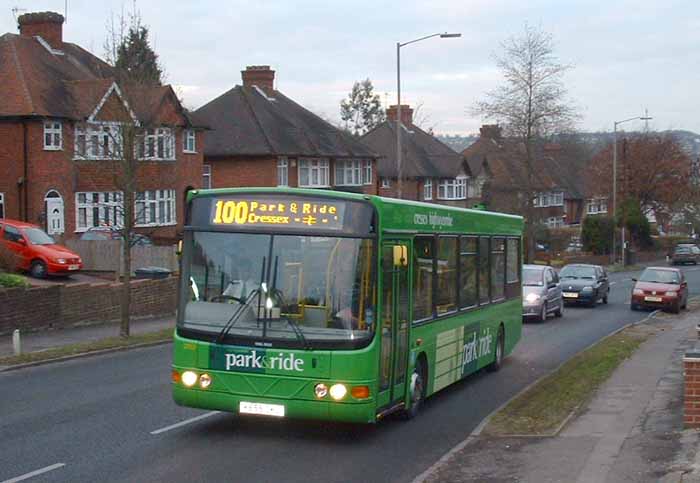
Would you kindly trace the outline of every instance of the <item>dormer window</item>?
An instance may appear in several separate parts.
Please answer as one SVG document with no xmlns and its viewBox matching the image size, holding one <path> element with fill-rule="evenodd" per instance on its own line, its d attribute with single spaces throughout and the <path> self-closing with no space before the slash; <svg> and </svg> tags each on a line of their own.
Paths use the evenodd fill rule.
<svg viewBox="0 0 700 483">
<path fill-rule="evenodd" d="M 44 124 L 44 150 L 62 150 L 62 123 L 57 121 L 45 121 Z"/>
</svg>

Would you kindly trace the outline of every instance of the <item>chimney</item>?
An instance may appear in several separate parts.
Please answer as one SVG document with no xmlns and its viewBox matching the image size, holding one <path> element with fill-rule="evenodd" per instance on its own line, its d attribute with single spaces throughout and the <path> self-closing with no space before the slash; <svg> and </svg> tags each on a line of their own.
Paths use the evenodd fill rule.
<svg viewBox="0 0 700 483">
<path fill-rule="evenodd" d="M 483 138 L 498 140 L 502 137 L 501 127 L 496 124 L 488 125 L 486 124 L 481 126 L 480 131 L 480 136 Z"/>
<path fill-rule="evenodd" d="M 249 87 L 256 86 L 264 91 L 267 95 L 271 95 L 273 93 L 274 85 L 275 71 L 270 69 L 270 65 L 258 65 L 256 66 L 247 66 L 245 71 L 241 71 L 244 88 L 245 87 Z"/>
<path fill-rule="evenodd" d="M 38 12 L 23 14 L 18 19 L 18 26 L 21 36 L 28 37 L 40 36 L 44 40 L 55 50 L 61 50 L 63 46 L 62 33 L 62 26 L 65 18 L 60 14 L 46 11 L 48 12 Z"/>
<path fill-rule="evenodd" d="M 413 113 L 413 109 L 411 109 L 409 105 L 405 104 L 401 104 L 401 122 L 404 126 L 408 127 L 412 125 L 413 123 L 412 117 Z M 396 123 L 398 111 L 398 105 L 391 105 L 387 110 L 387 119 Z"/>
</svg>

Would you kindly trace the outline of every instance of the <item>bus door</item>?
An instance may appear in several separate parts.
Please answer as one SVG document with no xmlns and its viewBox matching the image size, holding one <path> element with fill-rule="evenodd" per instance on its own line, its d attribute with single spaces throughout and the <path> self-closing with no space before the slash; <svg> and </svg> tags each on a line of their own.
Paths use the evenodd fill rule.
<svg viewBox="0 0 700 483">
<path fill-rule="evenodd" d="M 409 315 L 408 253 L 410 253 L 407 241 L 390 241 L 384 243 L 382 247 L 382 299 L 380 328 L 381 342 L 380 371 L 378 401 L 378 407 L 383 407 L 405 400 L 408 355 Z"/>
</svg>

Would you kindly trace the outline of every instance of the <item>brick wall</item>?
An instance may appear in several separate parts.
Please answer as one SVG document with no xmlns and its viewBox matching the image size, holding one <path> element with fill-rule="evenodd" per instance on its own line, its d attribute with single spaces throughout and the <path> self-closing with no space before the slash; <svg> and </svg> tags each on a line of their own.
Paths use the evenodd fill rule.
<svg viewBox="0 0 700 483">
<path fill-rule="evenodd" d="M 697 349 L 686 354 L 683 360 L 685 381 L 684 386 L 684 424 L 686 428 L 700 428 L 700 353 Z"/>
<path fill-rule="evenodd" d="M 4 196 L 4 217 L 16 219 L 21 218 L 20 207 L 20 187 L 17 183 L 23 175 L 23 144 L 22 140 L 23 132 L 21 123 L 17 122 L 6 123 L 0 122 L 0 139 L 3 140 L 0 144 L 0 191 Z"/>
<path fill-rule="evenodd" d="M 16 329 L 23 331 L 34 331 L 49 328 L 58 328 L 84 324 L 104 323 L 118 320 L 120 316 L 120 307 L 121 283 L 57 285 L 43 287 L 0 289 L 0 333 L 7 334 Z M 131 315 L 135 317 L 156 316 L 168 316 L 174 314 L 176 306 L 178 278 L 173 277 L 161 280 L 134 280 L 131 284 Z"/>
</svg>

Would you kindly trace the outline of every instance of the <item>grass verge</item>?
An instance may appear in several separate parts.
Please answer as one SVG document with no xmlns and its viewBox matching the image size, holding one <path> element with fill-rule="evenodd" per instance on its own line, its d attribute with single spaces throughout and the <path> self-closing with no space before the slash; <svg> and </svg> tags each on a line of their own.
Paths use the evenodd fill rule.
<svg viewBox="0 0 700 483">
<path fill-rule="evenodd" d="M 637 327 L 630 327 L 602 341 L 570 359 L 558 369 L 512 401 L 491 418 L 481 434 L 498 436 L 513 435 L 529 435 L 534 436 L 551 434 L 556 431 L 572 412 L 589 401 L 599 386 L 606 381 L 618 365 L 630 356 L 650 334 L 648 329 Z"/>
<path fill-rule="evenodd" d="M 35 362 L 109 349 L 122 348 L 140 344 L 171 340 L 173 333 L 173 329 L 168 328 L 160 331 L 130 336 L 127 340 L 119 337 L 112 337 L 90 342 L 77 343 L 41 351 L 27 353 L 17 356 L 13 356 L 0 358 L 0 366 L 8 366 Z"/>
</svg>

